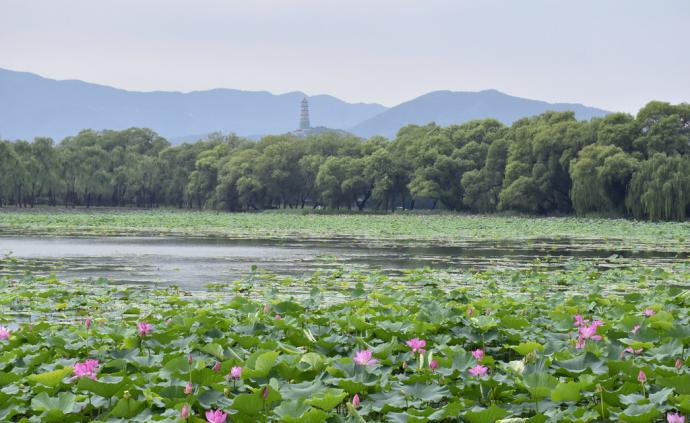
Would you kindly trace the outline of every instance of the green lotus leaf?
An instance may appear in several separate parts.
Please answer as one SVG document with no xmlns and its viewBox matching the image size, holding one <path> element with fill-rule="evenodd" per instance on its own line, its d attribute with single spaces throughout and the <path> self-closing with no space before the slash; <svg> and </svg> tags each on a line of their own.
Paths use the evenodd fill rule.
<svg viewBox="0 0 690 423">
<path fill-rule="evenodd" d="M 67 367 L 59 369 L 39 374 L 30 375 L 27 379 L 33 383 L 39 383 L 46 386 L 53 388 L 59 385 L 65 377 L 73 372 L 73 367 Z"/>
<path fill-rule="evenodd" d="M 580 394 L 581 388 L 579 383 L 575 382 L 561 382 L 552 390 L 551 395 L 551 399 L 554 401 L 572 401 L 576 402 L 580 400 L 581 396 Z"/>
<path fill-rule="evenodd" d="M 673 376 L 663 377 L 665 376 L 660 376 L 656 378 L 655 383 L 660 386 L 664 387 L 673 388 L 677 394 L 690 394 L 690 374 L 685 374 L 683 375 Z"/>
<path fill-rule="evenodd" d="M 116 417 L 130 419 L 141 413 L 147 404 L 143 401 L 136 400 L 132 398 L 126 399 L 122 397 L 115 405 L 110 412 L 110 416 Z"/>
<path fill-rule="evenodd" d="M 416 398 L 428 402 L 437 402 L 450 396 L 450 393 L 447 387 L 431 384 L 429 385 L 425 384 L 418 383 L 411 385 L 404 385 L 400 387 L 400 391 L 409 397 Z"/>
<path fill-rule="evenodd" d="M 108 376 L 95 380 L 85 377 L 80 378 L 77 384 L 77 389 L 88 391 L 107 398 L 117 395 L 128 386 L 129 381 L 121 377 L 112 377 Z"/>
<path fill-rule="evenodd" d="M 42 392 L 31 399 L 31 408 L 36 411 L 57 412 L 64 414 L 68 414 L 74 411 L 73 410 L 76 402 L 76 396 L 69 392 L 60 392 L 57 397 L 51 397 L 46 392 Z"/>
<path fill-rule="evenodd" d="M 325 411 L 330 411 L 337 406 L 348 396 L 346 392 L 341 389 L 327 388 L 326 389 L 319 391 L 316 395 L 311 397 L 306 400 L 306 404 L 311 405 Z"/>
<path fill-rule="evenodd" d="M 646 423 L 653 422 L 657 416 L 661 413 L 654 404 L 632 404 L 622 411 L 619 417 L 621 421 L 633 423 Z"/>
<path fill-rule="evenodd" d="M 501 419 L 502 419 L 508 415 L 508 411 L 495 405 L 485 409 L 474 408 L 470 411 L 468 411 L 463 415 L 463 419 L 471 423 L 493 423 Z"/>
<path fill-rule="evenodd" d="M 244 376 L 251 378 L 266 378 L 274 366 L 277 359 L 280 353 L 276 351 L 268 351 L 255 356 L 253 360 L 248 360 L 247 365 L 249 368 L 244 369 Z"/>
<path fill-rule="evenodd" d="M 538 352 L 544 351 L 544 347 L 542 344 L 535 342 L 523 342 L 516 346 L 512 346 L 511 348 L 518 353 L 524 356 L 534 351 L 540 351 Z"/>
<path fill-rule="evenodd" d="M 553 362 L 553 366 L 558 369 L 563 369 L 572 374 L 579 374 L 589 370 L 594 374 L 597 375 L 603 374 L 607 372 L 607 367 L 605 362 L 595 356 L 594 354 L 587 352 L 587 353 L 579 355 L 567 360 L 557 361 Z"/>
<path fill-rule="evenodd" d="M 219 344 L 215 343 L 209 343 L 200 348 L 200 351 L 207 353 L 222 361 L 225 357 L 223 349 Z"/>
<path fill-rule="evenodd" d="M 539 399 L 549 396 L 554 388 L 559 384 L 558 379 L 547 373 L 543 372 L 536 372 L 528 375 L 524 378 L 525 385 L 532 396 Z"/>
</svg>

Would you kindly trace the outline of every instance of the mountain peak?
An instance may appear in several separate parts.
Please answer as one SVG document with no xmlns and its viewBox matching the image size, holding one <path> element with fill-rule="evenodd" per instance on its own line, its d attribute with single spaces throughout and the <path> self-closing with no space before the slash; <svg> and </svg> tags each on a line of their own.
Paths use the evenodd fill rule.
<svg viewBox="0 0 690 423">
<path fill-rule="evenodd" d="M 572 110 L 578 119 L 589 119 L 610 114 L 607 111 L 578 104 L 551 103 L 512 96 L 494 89 L 488 89 L 480 91 L 457 91 L 441 90 L 428 93 L 389 109 L 351 128 L 350 132 L 362 137 L 370 137 L 376 135 L 381 135 L 390 138 L 394 137 L 399 129 L 408 124 L 424 125 L 433 122 L 443 126 L 454 124 L 459 124 L 476 119 L 494 118 L 508 125 L 522 118 L 537 115 L 549 110 L 558 111 Z"/>
</svg>

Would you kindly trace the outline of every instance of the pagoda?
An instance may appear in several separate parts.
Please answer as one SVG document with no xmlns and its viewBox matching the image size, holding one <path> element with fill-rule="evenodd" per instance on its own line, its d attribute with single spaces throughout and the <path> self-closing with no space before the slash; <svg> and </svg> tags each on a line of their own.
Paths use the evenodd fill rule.
<svg viewBox="0 0 690 423">
<path fill-rule="evenodd" d="M 304 130 L 310 129 L 309 107 L 307 99 L 305 95 L 301 102 L 301 107 L 300 120 L 299 129 Z"/>
</svg>

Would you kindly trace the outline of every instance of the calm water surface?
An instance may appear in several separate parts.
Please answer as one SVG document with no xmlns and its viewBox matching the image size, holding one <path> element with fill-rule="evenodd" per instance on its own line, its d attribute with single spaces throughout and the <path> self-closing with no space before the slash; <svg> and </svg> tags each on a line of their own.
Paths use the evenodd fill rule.
<svg viewBox="0 0 690 423">
<path fill-rule="evenodd" d="M 20 274 L 28 270 L 38 274 L 54 273 L 65 279 L 104 277 L 120 283 L 173 284 L 196 290 L 211 282 L 230 282 L 246 275 L 255 265 L 259 270 L 278 274 L 301 276 L 317 270 L 379 270 L 392 275 L 408 269 L 426 267 L 452 273 L 473 269 L 527 267 L 536 265 L 563 266 L 575 258 L 594 262 L 601 266 L 618 266 L 633 262 L 651 265 L 661 265 L 688 260 L 690 252 L 644 251 L 617 250 L 610 242 L 604 243 L 549 239 L 490 242 L 484 241 L 468 241 L 460 246 L 383 244 L 352 239 L 275 241 L 214 239 L 167 237 L 110 237 L 106 238 L 74 237 L 0 236 L 0 255 L 13 257 L 0 263 L 0 274 Z"/>
</svg>

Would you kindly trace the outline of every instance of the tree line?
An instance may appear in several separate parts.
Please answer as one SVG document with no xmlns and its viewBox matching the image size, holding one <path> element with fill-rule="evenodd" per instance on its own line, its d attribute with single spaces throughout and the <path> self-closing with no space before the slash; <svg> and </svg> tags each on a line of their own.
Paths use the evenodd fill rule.
<svg viewBox="0 0 690 423">
<path fill-rule="evenodd" d="M 675 105 L 651 101 L 634 116 L 621 113 L 579 122 L 572 112 L 550 112 L 517 121 L 509 127 L 491 118 L 445 127 L 433 124 L 404 126 L 392 141 L 378 136 L 366 140 L 342 134 L 326 133 L 305 138 L 288 135 L 265 136 L 259 142 L 215 133 L 197 143 L 173 145 L 149 129 L 132 128 L 120 131 L 83 131 L 56 144 L 49 137 L 25 141 L 0 141 L 0 206 L 121 206 L 154 207 L 164 206 L 235 211 L 310 207 L 389 210 L 397 209 L 438 208 L 479 213 L 510 211 L 534 214 L 594 214 L 652 220 L 683 220 L 690 216 L 690 104 Z"/>
</svg>

